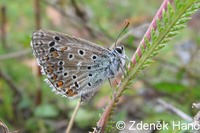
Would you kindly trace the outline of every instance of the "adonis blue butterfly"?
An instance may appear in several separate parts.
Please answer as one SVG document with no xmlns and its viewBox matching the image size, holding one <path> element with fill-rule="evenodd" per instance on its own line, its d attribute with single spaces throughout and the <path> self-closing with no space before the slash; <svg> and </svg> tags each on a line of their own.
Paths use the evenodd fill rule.
<svg viewBox="0 0 200 133">
<path fill-rule="evenodd" d="M 69 98 L 77 97 L 77 96 L 81 97 L 81 101 L 88 101 L 95 93 L 105 80 L 115 77 L 120 70 L 124 68 L 125 64 L 125 59 L 126 57 L 124 48 L 120 46 L 116 47 L 112 50 L 102 47 L 96 44 L 83 39 L 57 32 L 53 31 L 45 30 L 41 29 L 34 32 L 33 31 L 31 44 L 34 54 L 37 59 L 38 63 L 41 67 L 43 72 L 47 77 L 46 81 L 49 83 L 53 90 L 62 95 Z"/>
</svg>

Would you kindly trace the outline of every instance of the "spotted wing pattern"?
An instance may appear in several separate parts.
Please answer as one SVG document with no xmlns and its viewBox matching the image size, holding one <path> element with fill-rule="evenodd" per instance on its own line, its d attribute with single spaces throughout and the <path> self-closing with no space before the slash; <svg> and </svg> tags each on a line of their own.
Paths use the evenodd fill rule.
<svg viewBox="0 0 200 133">
<path fill-rule="evenodd" d="M 42 30 L 43 29 L 33 32 L 32 37 L 31 45 L 33 50 L 33 52 L 37 59 L 38 63 L 41 67 L 44 74 L 47 75 L 47 81 L 54 89 L 58 93 L 62 94 L 62 95 L 70 98 L 72 97 L 81 96 L 83 101 L 89 100 L 97 90 L 98 87 L 108 78 L 108 74 L 105 70 L 111 61 L 110 54 L 109 50 L 88 41 L 75 37 L 56 32 L 52 31 Z"/>
</svg>

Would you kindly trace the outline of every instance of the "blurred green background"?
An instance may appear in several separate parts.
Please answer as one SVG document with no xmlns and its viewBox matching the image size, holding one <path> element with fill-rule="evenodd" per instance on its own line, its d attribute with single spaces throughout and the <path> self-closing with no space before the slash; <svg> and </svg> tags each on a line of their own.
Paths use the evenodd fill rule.
<svg viewBox="0 0 200 133">
<path fill-rule="evenodd" d="M 128 18 L 130 21 L 130 25 L 125 34 L 129 33 L 127 37 L 121 42 L 125 47 L 128 56 L 131 58 L 148 26 L 162 2 L 162 0 L 117 0 L 86 0 L 82 1 L 74 0 L 14 0 L 1 0 L 0 4 L 1 12 L 1 17 L 0 21 L 1 25 L 0 58 L 0 118 L 8 127 L 10 131 L 17 131 L 20 133 L 54 133 L 52 132 L 64 133 L 78 99 L 67 99 L 52 92 L 50 87 L 44 82 L 45 76 L 38 75 L 38 68 L 30 46 L 31 35 L 34 30 L 41 28 L 57 31 L 81 37 L 106 47 L 110 47 L 123 27 L 124 20 Z M 117 121 L 122 120 L 130 124 L 129 121 L 134 120 L 148 122 L 156 122 L 161 120 L 170 123 L 174 121 L 188 122 L 188 120 L 165 108 L 165 104 L 161 103 L 164 101 L 187 114 L 190 119 L 199 111 L 191 108 L 192 103 L 200 101 L 200 59 L 200 12 L 197 12 L 184 30 L 165 47 L 155 59 L 156 62 L 138 75 L 133 84 L 131 89 L 127 90 L 121 99 L 114 118 Z M 78 133 L 92 131 L 92 127 L 95 127 L 101 113 L 113 91 L 108 82 L 106 82 L 95 96 L 89 102 L 82 105 L 75 120 L 75 123 L 71 132 Z M 171 129 L 158 132 L 165 133 L 178 132 Z M 123 131 L 128 133 L 128 128 Z M 119 132 L 116 128 L 114 132 Z"/>
</svg>

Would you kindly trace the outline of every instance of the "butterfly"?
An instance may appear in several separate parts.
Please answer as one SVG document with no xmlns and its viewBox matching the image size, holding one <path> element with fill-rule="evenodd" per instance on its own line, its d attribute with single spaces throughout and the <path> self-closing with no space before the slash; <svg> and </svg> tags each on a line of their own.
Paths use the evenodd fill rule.
<svg viewBox="0 0 200 133">
<path fill-rule="evenodd" d="M 47 76 L 46 82 L 52 87 L 55 92 L 69 98 L 81 97 L 81 101 L 85 102 L 90 100 L 98 89 L 102 84 L 105 80 L 113 78 L 118 74 L 120 70 L 124 68 L 126 62 L 125 59 L 126 58 L 125 51 L 123 46 L 117 46 L 112 50 L 102 47 L 96 44 L 83 39 L 61 33 L 42 29 L 34 31 L 32 35 L 31 45 L 33 50 L 33 53 L 37 59 L 38 65 L 41 66 L 42 73 Z"/>
</svg>

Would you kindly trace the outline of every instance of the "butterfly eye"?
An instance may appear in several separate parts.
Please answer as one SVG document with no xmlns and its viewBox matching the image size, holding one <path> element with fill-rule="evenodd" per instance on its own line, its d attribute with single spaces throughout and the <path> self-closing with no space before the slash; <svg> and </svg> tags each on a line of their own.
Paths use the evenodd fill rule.
<svg viewBox="0 0 200 133">
<path fill-rule="evenodd" d="M 122 54 L 123 47 L 118 47 L 115 49 L 118 53 Z"/>
</svg>

